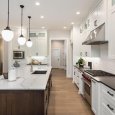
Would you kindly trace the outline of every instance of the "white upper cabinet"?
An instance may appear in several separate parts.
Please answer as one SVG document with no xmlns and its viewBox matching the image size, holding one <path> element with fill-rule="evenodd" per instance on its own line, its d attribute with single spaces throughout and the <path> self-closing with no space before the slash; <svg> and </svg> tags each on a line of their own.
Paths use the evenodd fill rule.
<svg viewBox="0 0 115 115">
<path fill-rule="evenodd" d="M 99 26 L 104 23 L 106 22 L 107 13 L 106 9 L 107 11 L 107 4 L 106 0 L 102 0 L 98 6 L 97 11 L 98 9 L 97 13 L 98 11 L 97 16 L 98 14 L 97 22 L 97 26 Z"/>
<path fill-rule="evenodd" d="M 91 31 L 92 31 L 104 23 L 106 23 L 107 17 L 107 1 L 105 0 L 101 0 L 94 9 L 88 16 L 85 21 L 81 24 L 80 29 L 81 38 L 80 38 L 83 43 L 87 38 Z M 96 48 L 93 47 L 92 49 L 91 45 L 82 45 L 82 44 L 81 42 L 81 47 L 80 52 L 81 56 L 86 57 L 99 57 L 100 55 L 99 46 L 96 46 L 99 48 L 94 47 Z"/>
<path fill-rule="evenodd" d="M 28 48 L 29 55 L 33 55 L 31 56 L 36 55 L 43 56 L 47 56 L 47 48 L 48 50 L 47 45 L 47 41 L 48 43 L 47 38 L 47 31 L 43 30 L 45 31 L 41 30 L 33 30 L 30 32 L 30 36 L 33 43 L 33 45 L 29 50 Z"/>
<path fill-rule="evenodd" d="M 97 6 L 94 10 L 90 15 L 90 24 L 91 22 L 90 27 L 91 25 L 90 29 L 92 29 L 90 31 L 94 30 L 96 28 L 102 24 L 106 22 L 106 12 L 107 4 L 106 0 L 102 0 Z"/>
<path fill-rule="evenodd" d="M 108 3 L 108 30 L 107 28 L 108 32 L 107 30 L 109 41 L 109 58 L 111 59 L 115 59 L 115 30 L 114 32 L 115 28 L 115 6 L 114 8 L 115 5 L 112 4 L 115 4 L 111 2 L 113 2 L 113 0 L 109 0 Z"/>
</svg>

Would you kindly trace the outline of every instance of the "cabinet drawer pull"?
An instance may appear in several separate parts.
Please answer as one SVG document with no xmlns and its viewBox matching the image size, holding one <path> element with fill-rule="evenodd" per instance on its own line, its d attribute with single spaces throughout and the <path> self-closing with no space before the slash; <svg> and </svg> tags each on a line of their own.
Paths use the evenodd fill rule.
<svg viewBox="0 0 115 115">
<path fill-rule="evenodd" d="M 97 82 L 92 79 L 92 82 L 95 83 Z"/>
<path fill-rule="evenodd" d="M 107 106 L 111 111 L 114 111 L 114 107 L 113 109 L 108 103 Z"/>
<path fill-rule="evenodd" d="M 94 21 L 94 26 L 97 26 L 97 20 Z"/>
<path fill-rule="evenodd" d="M 115 95 L 113 94 L 108 91 L 107 92 L 108 94 L 113 97 Z"/>
</svg>

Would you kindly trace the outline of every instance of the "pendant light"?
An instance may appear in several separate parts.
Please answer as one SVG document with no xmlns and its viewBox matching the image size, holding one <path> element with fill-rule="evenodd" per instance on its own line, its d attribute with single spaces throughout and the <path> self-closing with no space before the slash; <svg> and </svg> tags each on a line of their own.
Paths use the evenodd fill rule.
<svg viewBox="0 0 115 115">
<path fill-rule="evenodd" d="M 14 34 L 12 30 L 10 29 L 9 24 L 9 0 L 8 1 L 8 15 L 7 26 L 2 32 L 2 38 L 6 41 L 8 42 L 12 40 L 14 36 Z"/>
<path fill-rule="evenodd" d="M 27 42 L 26 43 L 27 47 L 32 47 L 32 43 L 33 44 L 30 38 L 30 22 L 31 16 L 28 16 L 29 20 L 29 38 Z"/>
<path fill-rule="evenodd" d="M 21 34 L 18 39 L 19 46 L 20 45 L 24 45 L 26 41 L 26 39 L 23 35 L 22 33 L 23 21 L 23 10 L 24 6 L 22 5 L 20 5 L 21 9 Z"/>
</svg>

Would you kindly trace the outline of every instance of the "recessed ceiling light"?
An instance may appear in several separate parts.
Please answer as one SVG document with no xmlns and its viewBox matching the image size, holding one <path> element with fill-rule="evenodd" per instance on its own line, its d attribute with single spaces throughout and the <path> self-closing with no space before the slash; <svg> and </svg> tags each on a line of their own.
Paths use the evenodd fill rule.
<svg viewBox="0 0 115 115">
<path fill-rule="evenodd" d="M 41 4 L 38 2 L 36 2 L 35 5 L 39 6 Z"/>
<path fill-rule="evenodd" d="M 44 16 L 40 16 L 41 19 L 44 19 Z"/>
<path fill-rule="evenodd" d="M 40 28 L 45 29 L 44 25 L 43 27 Z"/>
<path fill-rule="evenodd" d="M 79 11 L 75 13 L 78 15 L 81 13 Z"/>
<path fill-rule="evenodd" d="M 67 29 L 67 27 L 65 26 L 62 28 Z"/>
<path fill-rule="evenodd" d="M 73 25 L 76 23 L 72 22 L 70 23 Z"/>
</svg>

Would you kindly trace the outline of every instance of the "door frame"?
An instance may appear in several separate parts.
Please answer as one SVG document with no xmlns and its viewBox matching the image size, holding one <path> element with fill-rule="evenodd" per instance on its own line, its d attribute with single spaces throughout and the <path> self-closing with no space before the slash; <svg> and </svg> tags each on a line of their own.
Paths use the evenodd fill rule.
<svg viewBox="0 0 115 115">
<path fill-rule="evenodd" d="M 61 48 L 55 48 L 51 49 L 51 59 L 52 57 L 52 50 L 59 50 L 59 51 L 61 54 L 60 49 Z M 60 59 L 59 62 L 59 69 L 61 67 L 60 63 Z M 60 55 L 59 56 L 60 58 Z M 52 65 L 52 62 L 51 63 Z"/>
<path fill-rule="evenodd" d="M 51 45 L 52 41 L 56 41 L 54 40 L 59 41 L 61 40 L 64 41 L 66 46 L 66 51 L 65 49 L 66 53 L 66 64 L 65 67 L 66 65 L 65 71 L 66 69 L 66 77 L 67 77 L 71 76 L 69 74 L 69 70 L 68 72 L 69 68 L 68 62 L 69 64 L 68 59 L 68 40 L 70 39 L 62 38 L 50 38 L 49 43 L 49 64 L 51 67 Z"/>
</svg>

